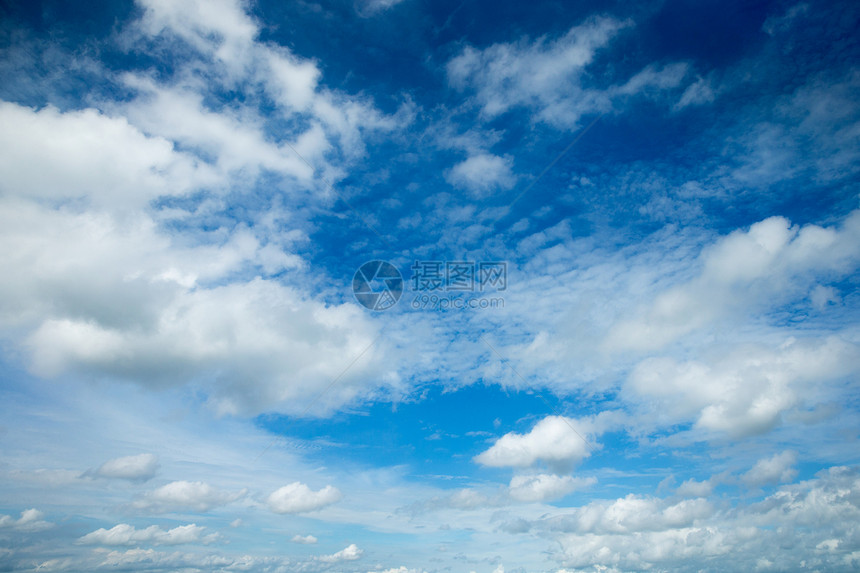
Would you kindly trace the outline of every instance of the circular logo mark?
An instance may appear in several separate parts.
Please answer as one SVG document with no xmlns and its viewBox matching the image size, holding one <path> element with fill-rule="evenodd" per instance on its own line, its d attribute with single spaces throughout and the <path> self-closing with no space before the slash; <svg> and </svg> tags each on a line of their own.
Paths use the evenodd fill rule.
<svg viewBox="0 0 860 573">
<path fill-rule="evenodd" d="M 396 267 L 385 261 L 376 260 L 365 263 L 356 271 L 353 280 L 353 290 L 356 300 L 362 305 L 369 309 L 377 311 L 386 310 L 396 304 L 402 295 L 403 287 L 402 275 Z"/>
</svg>

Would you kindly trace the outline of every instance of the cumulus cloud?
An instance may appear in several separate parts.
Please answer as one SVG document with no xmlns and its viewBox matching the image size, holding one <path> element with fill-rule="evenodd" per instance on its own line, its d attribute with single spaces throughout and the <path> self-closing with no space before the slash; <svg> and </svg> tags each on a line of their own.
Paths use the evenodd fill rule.
<svg viewBox="0 0 860 573">
<path fill-rule="evenodd" d="M 128 524 L 119 524 L 108 530 L 101 528 L 85 535 L 78 539 L 78 543 L 83 545 L 126 546 L 143 544 L 160 545 L 175 545 L 191 543 L 209 543 L 215 540 L 218 534 L 202 535 L 206 528 L 191 524 L 176 527 L 167 531 L 155 525 L 139 530 Z"/>
<path fill-rule="evenodd" d="M 702 270 L 694 279 L 661 292 L 651 303 L 633 318 L 620 321 L 610 331 L 605 344 L 608 350 L 656 351 L 694 331 L 720 320 L 755 310 L 761 310 L 809 293 L 816 285 L 818 276 L 836 278 L 852 271 L 860 258 L 860 211 L 854 211 L 839 226 L 823 227 L 817 225 L 793 226 L 784 217 L 772 217 L 754 224 L 748 229 L 733 232 L 702 253 L 699 263 Z"/>
<path fill-rule="evenodd" d="M 549 519 L 547 523 L 550 529 L 558 531 L 568 531 L 580 533 L 628 533 L 650 531 L 660 531 L 668 529 L 688 527 L 699 521 L 714 515 L 715 509 L 710 502 L 704 499 L 687 499 L 676 502 L 650 497 L 630 494 L 613 501 L 597 501 L 575 509 L 565 515 Z"/>
<path fill-rule="evenodd" d="M 163 81 L 145 73 L 120 76 L 131 97 L 96 109 L 61 111 L 50 106 L 37 110 L 10 103 L 0 103 L 0 122 L 6 127 L 0 137 L 0 274 L 17 277 L 0 285 L 0 327 L 4 336 L 22 342 L 33 372 L 46 378 L 76 371 L 99 377 L 130 379 L 151 387 L 207 379 L 209 402 L 220 414 L 249 414 L 280 407 L 302 409 L 346 364 L 334 364 L 330 356 L 356 357 L 374 341 L 373 329 L 352 303 L 334 307 L 314 300 L 309 293 L 267 278 L 304 265 L 290 243 L 302 239 L 301 222 L 292 219 L 286 232 L 282 224 L 291 214 L 271 212 L 269 225 L 227 226 L 211 233 L 177 235 L 161 225 L 163 217 L 185 221 L 195 215 L 194 210 L 155 208 L 156 200 L 202 192 L 213 197 L 200 209 L 218 209 L 220 194 L 251 189 L 260 174 L 275 175 L 302 190 L 320 185 L 315 169 L 334 182 L 346 172 L 328 161 L 330 152 L 348 162 L 363 154 L 366 135 L 408 123 L 409 109 L 390 117 L 379 112 L 366 96 L 354 96 L 319 87 L 320 70 L 314 62 L 257 39 L 258 24 L 237 1 L 176 3 L 142 0 L 142 18 L 123 33 L 128 47 L 175 49 L 177 41 L 193 48 L 190 61 L 179 62 L 176 81 Z M 364 371 L 375 359 L 372 351 L 350 371 L 343 384 L 317 404 L 315 413 L 325 412 L 371 390 L 366 381 L 394 380 L 394 375 Z M 207 84 L 186 79 L 201 74 L 238 92 L 268 93 L 279 111 L 270 118 L 252 105 L 212 107 Z M 268 122 L 297 117 L 313 117 L 296 123 L 296 131 L 270 130 Z"/>
<path fill-rule="evenodd" d="M 275 490 L 267 497 L 266 501 L 270 509 L 277 513 L 303 513 L 318 510 L 339 501 L 343 496 L 337 488 L 329 485 L 317 491 L 313 491 L 306 485 L 300 482 L 295 482 Z"/>
<path fill-rule="evenodd" d="M 815 406 L 816 393 L 807 391 L 827 381 L 837 380 L 855 370 L 860 364 L 860 348 L 836 336 L 822 340 L 789 340 L 776 349 L 756 346 L 738 347 L 725 356 L 707 363 L 698 361 L 679 362 L 667 357 L 646 359 L 638 364 L 631 373 L 627 389 L 631 403 L 642 402 L 643 413 L 647 409 L 663 424 L 693 418 L 698 429 L 738 436 L 748 436 L 768 431 L 781 422 L 784 413 L 806 401 Z"/>
<path fill-rule="evenodd" d="M 162 513 L 174 511 L 189 510 L 205 512 L 213 508 L 225 505 L 243 497 L 248 493 L 246 489 L 235 492 L 218 489 L 202 481 L 192 482 L 182 480 L 172 482 L 146 493 L 138 500 L 133 503 L 133 507 L 146 510 L 155 513 Z"/>
<path fill-rule="evenodd" d="M 342 550 L 330 555 L 318 557 L 318 560 L 325 563 L 335 563 L 345 561 L 353 561 L 359 559 L 363 554 L 363 550 L 359 549 L 355 544 L 351 544 Z"/>
<path fill-rule="evenodd" d="M 300 544 L 316 544 L 318 540 L 315 536 L 311 535 L 301 536 L 303 535 L 295 534 L 291 540 L 292 542 Z"/>
<path fill-rule="evenodd" d="M 590 486 L 597 482 L 596 478 L 578 478 L 570 476 L 561 476 L 549 474 L 539 474 L 535 475 L 519 475 L 512 478 L 509 487 L 509 494 L 514 500 L 525 502 L 534 502 L 549 501 L 561 498 L 575 490 Z"/>
<path fill-rule="evenodd" d="M 0 188 L 6 196 L 46 199 L 59 202 L 82 198 L 91 206 L 125 210 L 142 207 L 157 196 L 182 194 L 204 185 L 216 183 L 214 174 L 191 155 L 175 150 L 171 141 L 162 137 L 146 135 L 122 116 L 112 117 L 93 109 L 63 112 L 49 106 L 38 111 L 12 103 L 0 102 L 0 120 L 6 127 L 0 135 Z"/>
<path fill-rule="evenodd" d="M 482 196 L 496 189 L 506 190 L 511 188 L 515 183 L 516 179 L 512 171 L 512 160 L 509 156 L 502 157 L 484 153 L 485 154 L 474 155 L 456 165 L 445 174 L 446 180 L 453 186 L 466 189 L 476 196 Z"/>
<path fill-rule="evenodd" d="M 696 497 L 708 497 L 712 492 L 716 484 L 714 479 L 699 481 L 691 478 L 683 482 L 676 490 L 676 494 L 680 496 L 687 497 L 691 496 Z"/>
<path fill-rule="evenodd" d="M 684 500 L 677 502 L 630 495 L 619 500 L 593 502 L 564 515 L 538 520 L 530 525 L 545 535 L 555 535 L 562 549 L 554 557 L 561 566 L 570 568 L 605 567 L 627 570 L 643 570 L 657 567 L 685 571 L 692 561 L 705 559 L 716 569 L 731 569 L 736 563 L 768 563 L 774 570 L 788 570 L 804 559 L 811 559 L 820 570 L 850 570 L 851 559 L 845 560 L 846 552 L 854 549 L 857 543 L 853 525 L 860 516 L 857 494 L 860 488 L 857 468 L 835 467 L 820 472 L 814 479 L 781 487 L 762 501 L 738 507 L 727 513 L 718 511 L 705 499 Z"/>
<path fill-rule="evenodd" d="M 497 440 L 491 447 L 474 458 L 480 464 L 493 467 L 529 467 L 541 461 L 552 469 L 563 471 L 577 464 L 591 453 L 585 439 L 588 433 L 588 427 L 580 421 L 559 416 L 549 416 L 538 422 L 527 434 L 508 433 Z"/>
<path fill-rule="evenodd" d="M 124 479 L 132 481 L 145 481 L 154 477 L 159 467 L 158 458 L 155 454 L 144 453 L 136 455 L 117 458 L 109 460 L 92 473 L 97 476 L 109 478 Z"/>
<path fill-rule="evenodd" d="M 8 515 L 0 515 L 0 529 L 9 528 L 17 531 L 32 532 L 48 529 L 55 525 L 42 519 L 44 517 L 44 513 L 34 508 L 30 508 L 21 512 L 20 517 L 16 519 Z"/>
<path fill-rule="evenodd" d="M 179 385 L 198 374 L 211 374 L 209 390 L 213 407 L 224 413 L 245 413 L 291 405 L 299 409 L 341 372 L 346 364 L 332 360 L 332 356 L 356 357 L 373 342 L 374 329 L 355 304 L 325 305 L 278 281 L 259 277 L 226 285 L 222 279 L 245 268 L 269 266 L 274 273 L 297 265 L 288 257 L 279 264 L 269 256 L 273 245 L 263 245 L 250 231 L 237 229 L 224 244 L 181 247 L 161 233 L 152 219 L 143 215 L 121 220 L 105 212 L 76 213 L 7 199 L 0 208 L 0 251 L 0 271 L 13 278 L 0 284 L 0 327 L 24 329 L 23 346 L 29 351 L 31 371 L 46 378 L 72 371 L 133 380 L 145 386 Z M 355 364 L 338 388 L 316 405 L 321 411 L 358 395 L 368 370 L 375 370 L 380 349 L 376 347 Z"/>
<path fill-rule="evenodd" d="M 761 459 L 745 474 L 741 478 L 744 483 L 750 486 L 789 482 L 797 475 L 797 471 L 793 467 L 797 460 L 797 453 L 787 450 L 769 457 Z"/>
</svg>

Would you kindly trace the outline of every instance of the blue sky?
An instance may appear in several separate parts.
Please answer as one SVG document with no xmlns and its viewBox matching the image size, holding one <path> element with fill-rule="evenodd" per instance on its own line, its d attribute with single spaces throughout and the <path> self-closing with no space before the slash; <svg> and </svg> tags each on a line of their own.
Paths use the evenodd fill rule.
<svg viewBox="0 0 860 573">
<path fill-rule="evenodd" d="M 860 83 L 859 8 L 850 2 L 511 2 L 394 0 L 294 1 L 104 1 L 82 4 L 49 1 L 0 4 L 0 540 L 0 571 L 504 572 L 793 570 L 854 571 L 860 563 L 860 320 Z M 416 289 L 416 268 L 462 268 L 503 267 L 505 282 L 475 282 L 470 290 L 445 275 L 437 288 Z M 373 292 L 401 295 L 391 308 L 372 310 L 355 294 L 357 270 L 369 261 L 387 261 L 403 279 L 366 277 Z"/>
</svg>

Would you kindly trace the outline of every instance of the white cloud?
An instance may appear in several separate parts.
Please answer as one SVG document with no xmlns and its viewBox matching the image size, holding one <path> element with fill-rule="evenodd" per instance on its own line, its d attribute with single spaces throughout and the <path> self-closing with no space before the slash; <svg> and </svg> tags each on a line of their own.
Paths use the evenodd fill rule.
<svg viewBox="0 0 860 573">
<path fill-rule="evenodd" d="M 31 532 L 40 531 L 54 527 L 54 524 L 43 520 L 44 513 L 34 508 L 30 508 L 21 512 L 20 516 L 17 520 L 8 515 L 0 515 L 0 529 L 5 528 L 10 528 L 18 531 Z"/>
<path fill-rule="evenodd" d="M 355 544 L 351 544 L 345 548 L 331 555 L 329 555 L 318 557 L 319 561 L 327 563 L 335 563 L 343 561 L 353 561 L 359 559 L 363 554 L 363 550 L 359 549 Z"/>
<path fill-rule="evenodd" d="M 687 497 L 691 496 L 696 497 L 706 497 L 710 496 L 716 484 L 713 478 L 708 480 L 698 481 L 692 478 L 683 482 L 676 490 L 676 494 L 683 497 Z"/>
<path fill-rule="evenodd" d="M 585 441 L 588 431 L 587 426 L 580 421 L 559 416 L 549 416 L 538 422 L 527 434 L 508 433 L 497 440 L 492 447 L 475 457 L 475 461 L 483 465 L 495 467 L 528 467 L 540 462 L 545 462 L 552 470 L 572 467 L 590 454 L 589 448 Z"/>
<path fill-rule="evenodd" d="M 324 139 L 314 138 L 312 128 L 288 144 L 273 141 L 265 135 L 264 120 L 249 110 L 209 110 L 203 103 L 203 95 L 193 86 L 189 88 L 164 87 L 145 77 L 125 75 L 125 83 L 138 92 L 139 96 L 123 109 L 128 118 L 146 132 L 167 138 L 195 151 L 202 157 L 208 157 L 222 176 L 252 177 L 264 169 L 308 182 L 314 171 L 301 158 L 317 164 L 330 144 Z M 314 140 L 312 147 L 307 144 Z"/>
<path fill-rule="evenodd" d="M 107 461 L 94 472 L 97 475 L 102 477 L 124 479 L 135 481 L 145 481 L 154 477 L 159 467 L 158 461 L 158 457 L 153 454 L 146 453 L 136 455 L 117 458 Z"/>
<path fill-rule="evenodd" d="M 232 88 L 238 83 L 255 92 L 261 86 L 290 118 L 297 112 L 310 112 L 314 119 L 303 134 L 290 144 L 305 160 L 322 169 L 329 182 L 342 177 L 345 171 L 324 163 L 321 154 L 333 146 L 326 136 L 338 140 L 342 153 L 353 159 L 364 155 L 363 135 L 378 131 L 390 131 L 411 122 L 411 105 L 407 102 L 394 117 L 381 114 L 367 98 L 347 96 L 318 86 L 321 73 L 315 61 L 301 59 L 284 47 L 257 41 L 258 25 L 245 11 L 243 3 L 232 0 L 220 0 L 211 4 L 202 2 L 172 3 L 161 0 L 144 0 L 145 14 L 137 32 L 145 39 L 175 37 L 194 47 L 203 57 L 206 71 Z M 132 84 L 151 96 L 158 95 L 158 105 L 150 104 L 144 99 L 133 102 L 128 108 L 130 114 L 151 130 L 161 133 L 175 133 L 199 146 L 207 145 L 206 134 L 213 139 L 208 144 L 221 147 L 220 162 L 239 164 L 233 157 L 248 161 L 248 165 L 273 166 L 294 174 L 307 176 L 307 166 L 289 147 L 266 141 L 259 126 L 263 120 L 246 107 L 237 118 L 225 110 L 215 113 L 203 108 L 197 95 L 206 91 L 199 82 L 192 82 L 184 89 L 164 88 L 142 78 L 129 78 Z M 237 137 L 232 142 L 226 129 L 235 128 Z M 319 126 L 325 127 L 325 134 L 321 133 Z M 255 161 L 255 152 L 262 153 Z M 150 114 L 154 108 L 160 113 Z"/>
<path fill-rule="evenodd" d="M 610 39 L 627 24 L 607 18 L 589 20 L 583 24 L 572 28 L 561 38 L 549 42 L 544 37 L 532 43 L 522 42 L 515 44 L 495 44 L 481 51 L 467 47 L 447 64 L 449 82 L 454 88 L 462 90 L 473 88 L 476 93 L 475 97 L 485 115 L 492 118 L 518 106 L 537 107 L 540 120 L 559 125 L 574 125 L 582 114 L 609 110 L 609 99 L 601 92 L 583 88 L 580 84 L 580 77 L 599 49 L 607 45 Z"/>
<path fill-rule="evenodd" d="M 0 102 L 0 120 L 5 127 L 0 134 L 0 188 L 5 195 L 61 201 L 73 199 L 84 200 L 91 205 L 125 210 L 144 207 L 148 201 L 160 196 L 181 194 L 216 181 L 211 171 L 192 156 L 175 150 L 171 141 L 159 136 L 147 136 L 124 117 L 111 117 L 91 109 L 63 113 L 49 106 L 37 111 L 11 103 Z"/>
<path fill-rule="evenodd" d="M 139 530 L 129 524 L 119 524 L 108 530 L 101 528 L 83 536 L 77 542 L 81 544 L 88 545 L 116 546 L 145 544 L 160 545 L 175 545 L 191 543 L 211 543 L 218 534 L 202 536 L 206 528 L 191 524 L 176 527 L 167 531 L 155 525 Z"/>
<path fill-rule="evenodd" d="M 302 535 L 297 534 L 292 537 L 291 541 L 295 543 L 302 544 L 316 544 L 318 540 L 315 536 L 311 535 L 302 536 Z"/>
<path fill-rule="evenodd" d="M 202 481 L 192 482 L 181 480 L 172 482 L 146 493 L 138 500 L 133 503 L 133 507 L 157 513 L 161 513 L 191 509 L 198 512 L 205 512 L 213 508 L 225 505 L 243 497 L 248 493 L 246 489 L 235 492 L 218 489 Z"/>
<path fill-rule="evenodd" d="M 455 166 L 445 174 L 446 180 L 453 186 L 466 189 L 476 196 L 483 196 L 496 189 L 507 190 L 515 185 L 516 179 L 512 172 L 512 160 L 509 156 L 501 157 L 485 153 L 471 156 Z"/>
<path fill-rule="evenodd" d="M 273 492 L 267 497 L 266 501 L 270 509 L 277 513 L 300 513 L 314 511 L 337 502 L 342 498 L 342 493 L 336 488 L 329 485 L 317 491 L 313 491 L 306 485 L 300 482 L 295 482 L 280 488 Z"/>
<path fill-rule="evenodd" d="M 257 24 L 248 16 L 240 2 L 233 0 L 191 0 L 187 2 L 177 3 L 166 0 L 137 0 L 144 9 L 144 14 L 138 25 L 147 35 L 154 36 L 167 32 L 175 34 L 206 55 L 223 63 L 233 76 L 241 74 L 243 69 L 249 62 L 248 49 L 258 32 Z"/>
<path fill-rule="evenodd" d="M 245 268 L 267 265 L 274 270 L 295 267 L 294 260 L 278 264 L 249 230 L 237 227 L 223 244 L 182 247 L 160 232 L 154 221 L 145 215 L 122 218 L 102 212 L 78 213 L 72 210 L 57 210 L 11 199 L 0 203 L 0 272 L 11 278 L 0 285 L 0 325 L 29 351 L 31 371 L 48 378 L 72 371 L 130 379 L 148 387 L 181 384 L 201 373 L 212 381 L 209 390 L 213 407 L 224 413 L 252 412 L 288 404 L 300 409 L 373 342 L 374 334 L 368 318 L 353 304 L 334 306 L 314 301 L 295 289 L 262 277 L 230 284 L 222 279 Z M 341 384 L 316 405 L 319 412 L 359 396 L 368 365 L 375 370 L 380 350 L 377 346 L 349 371 Z M 207 289 L 200 282 L 223 283 Z M 346 357 L 342 363 L 331 357 Z"/>
<path fill-rule="evenodd" d="M 693 331 L 740 313 L 765 308 L 807 293 L 816 286 L 814 277 L 819 274 L 837 277 L 854 269 L 860 256 L 860 211 L 855 211 L 838 227 L 827 228 L 814 225 L 794 227 L 783 217 L 773 217 L 754 224 L 747 230 L 735 231 L 704 251 L 700 257 L 701 273 L 690 281 L 661 292 L 650 305 L 633 318 L 621 321 L 612 328 L 606 341 L 607 349 L 633 349 L 643 351 L 657 350 Z"/>
<path fill-rule="evenodd" d="M 625 95 L 634 95 L 653 90 L 660 91 L 676 87 L 682 82 L 687 72 L 687 65 L 682 63 L 668 64 L 661 69 L 651 66 L 647 67 L 633 76 L 623 85 L 617 88 L 617 93 Z"/>
<path fill-rule="evenodd" d="M 694 418 L 699 429 L 724 433 L 738 437 L 766 432 L 779 424 L 784 413 L 798 406 L 810 407 L 829 397 L 825 391 L 812 391 L 820 385 L 837 380 L 860 367 L 860 348 L 836 336 L 822 340 L 788 340 L 776 348 L 753 346 L 739 346 L 724 356 L 712 357 L 710 364 L 698 361 L 679 362 L 667 357 L 645 359 L 635 367 L 624 391 L 631 404 L 639 403 L 641 412 L 649 411 L 661 423 L 675 423 Z"/>
<path fill-rule="evenodd" d="M 356 10 L 358 14 L 364 17 L 370 17 L 381 13 L 403 2 L 405 0 L 357 0 L 356 6 Z"/>
<path fill-rule="evenodd" d="M 673 63 L 660 68 L 647 66 L 623 83 L 604 86 L 593 86 L 585 79 L 586 71 L 600 50 L 606 48 L 614 37 L 632 23 L 609 18 L 592 18 L 572 28 L 562 37 L 551 41 L 544 37 L 531 42 L 525 39 L 515 43 L 494 44 L 482 50 L 468 46 L 447 64 L 449 84 L 460 91 L 473 90 L 475 99 L 485 117 L 493 118 L 517 107 L 533 109 L 535 120 L 561 127 L 575 127 L 583 115 L 609 112 L 626 97 L 643 95 L 654 97 L 679 86 L 686 75 L 688 67 L 685 63 Z"/>
<path fill-rule="evenodd" d="M 682 94 L 677 104 L 675 104 L 674 109 L 679 110 L 691 106 L 701 105 L 713 102 L 715 98 L 715 93 L 709 81 L 703 78 L 698 78 L 697 81 L 689 85 Z"/>
<path fill-rule="evenodd" d="M 741 478 L 744 483 L 750 486 L 758 486 L 767 484 L 782 483 L 791 481 L 798 473 L 793 467 L 797 460 L 797 453 L 788 450 L 760 460 L 745 474 Z"/>
<path fill-rule="evenodd" d="M 575 490 L 590 486 L 597 482 L 596 478 L 578 478 L 570 476 L 561 476 L 549 474 L 539 474 L 535 475 L 519 475 L 512 478 L 509 487 L 509 494 L 514 500 L 525 502 L 536 502 L 549 501 L 561 498 Z"/>
</svg>

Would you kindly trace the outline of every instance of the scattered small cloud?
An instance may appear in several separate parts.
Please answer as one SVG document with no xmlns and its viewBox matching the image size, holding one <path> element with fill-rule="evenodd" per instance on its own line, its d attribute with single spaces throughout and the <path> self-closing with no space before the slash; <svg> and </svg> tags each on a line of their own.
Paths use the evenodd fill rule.
<svg viewBox="0 0 860 573">
<path fill-rule="evenodd" d="M 315 544 L 319 541 L 315 536 L 311 535 L 307 535 L 303 536 L 297 534 L 292 537 L 291 541 L 294 543 L 303 544 Z"/>
</svg>

